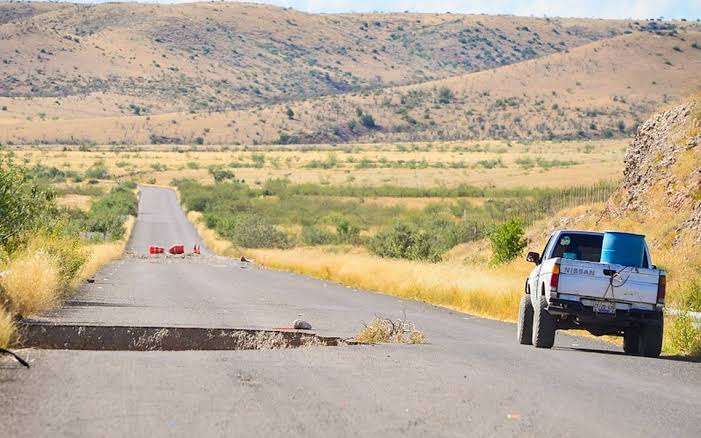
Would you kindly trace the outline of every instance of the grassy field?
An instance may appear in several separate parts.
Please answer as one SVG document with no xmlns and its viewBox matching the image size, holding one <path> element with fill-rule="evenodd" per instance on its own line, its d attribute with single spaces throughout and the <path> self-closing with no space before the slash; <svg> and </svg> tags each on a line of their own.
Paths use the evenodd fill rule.
<svg viewBox="0 0 701 438">
<path fill-rule="evenodd" d="M 53 171 L 57 184 L 124 179 L 167 185 L 175 179 L 189 178 L 201 181 L 213 181 L 216 169 L 228 171 L 251 186 L 261 186 L 267 179 L 284 178 L 294 183 L 313 183 L 325 185 L 366 186 L 392 185 L 410 187 L 456 186 L 462 184 L 502 187 L 530 186 L 543 187 L 586 185 L 618 177 L 627 140 L 600 140 L 602 141 L 531 142 L 485 141 L 413 143 L 389 143 L 342 145 L 230 147 L 187 148 L 150 146 L 136 147 L 100 146 L 78 148 L 57 146 L 41 148 L 23 147 L 15 148 L 16 160 L 28 166 L 44 166 L 47 173 Z"/>
</svg>

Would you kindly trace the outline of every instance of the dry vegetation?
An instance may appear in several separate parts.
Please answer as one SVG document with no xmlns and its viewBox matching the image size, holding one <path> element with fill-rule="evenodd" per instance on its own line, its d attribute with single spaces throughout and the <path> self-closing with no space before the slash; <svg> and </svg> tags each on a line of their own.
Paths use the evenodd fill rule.
<svg viewBox="0 0 701 438">
<path fill-rule="evenodd" d="M 404 319 L 393 320 L 386 318 L 376 317 L 372 322 L 363 325 L 363 327 L 355 338 L 358 342 L 371 344 L 386 343 L 394 343 L 421 344 L 426 343 L 426 337 L 424 333 L 416 329 L 413 323 Z"/>
<path fill-rule="evenodd" d="M 455 186 L 461 184 L 502 187 L 526 186 L 549 187 L 592 184 L 604 179 L 614 179 L 620 174 L 622 158 L 628 139 L 591 141 L 481 141 L 359 144 L 345 147 L 328 145 L 306 146 L 261 146 L 254 148 L 213 148 L 203 151 L 196 148 L 186 150 L 170 147 L 162 151 L 144 147 L 125 150 L 117 147 L 97 146 L 88 150 L 64 150 L 54 147 L 44 149 L 30 148 L 16 148 L 17 159 L 29 166 L 41 165 L 56 168 L 69 175 L 69 183 L 74 183 L 77 175 L 83 183 L 91 179 L 99 184 L 112 184 L 113 179 L 132 179 L 145 183 L 168 185 L 176 178 L 190 178 L 200 181 L 213 181 L 212 169 L 228 170 L 251 186 L 260 186 L 268 179 L 285 178 L 294 183 L 312 183 L 329 185 L 366 186 L 394 185 L 408 187 Z M 61 201 L 65 204 L 85 207 L 86 198 L 72 193 Z M 89 173 L 90 169 L 105 169 L 104 174 Z"/>
</svg>

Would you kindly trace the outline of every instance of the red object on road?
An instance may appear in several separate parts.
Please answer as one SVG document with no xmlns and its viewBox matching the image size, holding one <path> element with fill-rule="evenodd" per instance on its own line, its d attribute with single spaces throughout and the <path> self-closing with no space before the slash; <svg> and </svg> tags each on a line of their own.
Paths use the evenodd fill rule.
<svg viewBox="0 0 701 438">
<path fill-rule="evenodd" d="M 184 245 L 182 244 L 177 244 L 172 246 L 171 246 L 168 251 L 171 254 L 175 255 L 180 254 L 184 254 L 185 250 L 184 249 Z"/>
<path fill-rule="evenodd" d="M 198 245 L 194 245 L 193 250 L 193 254 L 198 254 L 202 253 L 200 251 L 200 246 Z"/>
<path fill-rule="evenodd" d="M 148 251 L 150 255 L 160 254 L 164 253 L 164 248 L 152 245 L 148 247 Z"/>
</svg>

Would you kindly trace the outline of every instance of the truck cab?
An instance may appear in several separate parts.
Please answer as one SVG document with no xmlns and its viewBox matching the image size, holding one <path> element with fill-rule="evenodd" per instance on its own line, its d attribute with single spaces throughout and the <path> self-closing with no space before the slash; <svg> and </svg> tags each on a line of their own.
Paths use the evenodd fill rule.
<svg viewBox="0 0 701 438">
<path fill-rule="evenodd" d="M 520 304 L 518 327 L 518 339 L 521 344 L 531 344 L 541 348 L 550 348 L 554 344 L 555 330 L 584 329 L 597 336 L 606 335 L 622 336 L 624 340 L 624 351 L 630 354 L 639 354 L 647 356 L 659 356 L 662 344 L 664 299 L 666 284 L 666 274 L 654 266 L 647 245 L 643 239 L 641 257 L 633 266 L 601 261 L 605 233 L 579 230 L 559 230 L 551 234 L 542 252 L 528 252 L 527 260 L 535 265 L 525 282 L 524 291 Z"/>
</svg>

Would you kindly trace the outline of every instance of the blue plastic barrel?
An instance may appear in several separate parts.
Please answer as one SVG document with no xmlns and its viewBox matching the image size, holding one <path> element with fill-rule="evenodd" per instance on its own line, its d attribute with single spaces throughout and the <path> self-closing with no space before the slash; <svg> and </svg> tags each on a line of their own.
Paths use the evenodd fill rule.
<svg viewBox="0 0 701 438">
<path fill-rule="evenodd" d="M 617 264 L 625 266 L 638 267 L 642 267 L 645 248 L 643 235 L 621 232 L 605 231 L 603 239 L 601 257 L 600 261 L 603 263 Z"/>
</svg>

